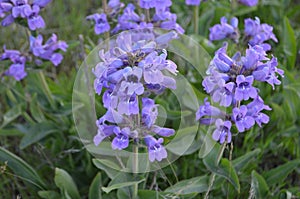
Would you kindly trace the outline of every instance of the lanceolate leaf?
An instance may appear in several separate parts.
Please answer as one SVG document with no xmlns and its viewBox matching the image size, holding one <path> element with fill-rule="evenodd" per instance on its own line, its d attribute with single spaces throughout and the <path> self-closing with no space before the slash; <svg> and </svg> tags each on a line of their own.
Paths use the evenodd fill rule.
<svg viewBox="0 0 300 199">
<path fill-rule="evenodd" d="M 89 189 L 89 198 L 102 199 L 101 190 L 102 184 L 101 173 L 98 173 L 94 179 Z"/>
<path fill-rule="evenodd" d="M 251 187 L 250 194 L 251 194 L 257 198 L 266 198 L 268 196 L 269 190 L 268 186 L 264 178 L 255 171 L 253 170 L 251 174 Z"/>
<path fill-rule="evenodd" d="M 295 65 L 296 58 L 297 52 L 297 48 L 295 35 L 293 30 L 287 17 L 284 17 L 284 24 L 283 37 L 284 51 L 287 57 L 288 61 L 288 69 L 293 69 Z"/>
<path fill-rule="evenodd" d="M 1 164 L 4 164 L 4 162 L 7 162 L 8 167 L 19 177 L 26 182 L 28 182 L 36 186 L 41 189 L 43 189 L 45 186 L 44 182 L 42 180 L 34 169 L 27 163 L 19 157 L 5 149 L 1 147 L 0 148 L 0 160 Z"/>
<path fill-rule="evenodd" d="M 271 186 L 277 183 L 279 183 L 286 179 L 287 176 L 296 168 L 300 165 L 300 159 L 298 159 L 286 163 L 275 168 L 267 172 L 263 175 L 265 178 L 268 185 Z"/>
<path fill-rule="evenodd" d="M 60 188 L 61 192 L 64 193 L 65 197 L 69 197 L 68 196 L 73 199 L 80 199 L 80 196 L 77 187 L 72 178 L 66 171 L 62 169 L 56 168 L 55 171 L 55 176 L 54 180 L 57 187 Z"/>
<path fill-rule="evenodd" d="M 107 187 L 102 187 L 102 190 L 107 193 L 111 192 L 113 190 L 121 188 L 130 186 L 138 184 L 144 181 L 146 179 L 141 179 L 143 180 L 135 181 L 127 182 L 115 184 L 111 186 Z"/>
<path fill-rule="evenodd" d="M 248 164 L 252 159 L 256 159 L 254 158 L 258 156 L 257 155 L 262 151 L 260 149 L 256 149 L 253 151 L 249 152 L 246 154 L 232 161 L 232 163 L 236 171 L 240 171 L 243 168 L 248 165 Z"/>
<path fill-rule="evenodd" d="M 208 176 L 200 176 L 198 177 L 197 177 L 186 180 L 181 181 L 170 187 L 165 190 L 165 192 L 169 192 L 179 194 L 199 193 L 201 193 L 207 191 L 208 187 L 208 185 L 207 183 L 209 179 Z"/>
</svg>

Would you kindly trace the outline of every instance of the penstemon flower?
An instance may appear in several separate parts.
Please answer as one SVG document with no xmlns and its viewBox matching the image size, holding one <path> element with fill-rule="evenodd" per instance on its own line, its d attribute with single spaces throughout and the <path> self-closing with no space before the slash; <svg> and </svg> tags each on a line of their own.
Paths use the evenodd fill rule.
<svg viewBox="0 0 300 199">
<path fill-rule="evenodd" d="M 106 14 L 102 13 L 103 14 L 94 14 L 87 17 L 85 18 L 88 20 L 94 20 L 95 24 L 94 30 L 97 35 L 100 34 L 105 33 L 103 32 L 108 32 L 110 30 L 110 26 L 107 20 Z"/>
<path fill-rule="evenodd" d="M 250 18 L 245 19 L 244 24 L 244 28 L 243 35 L 244 33 L 244 38 L 251 46 L 260 45 L 266 50 L 270 50 L 271 49 L 270 45 L 263 43 L 270 39 L 274 41 L 274 42 L 278 42 L 277 38 L 276 37 L 273 32 L 273 27 L 265 23 L 261 24 L 260 20 L 257 16 L 254 20 Z M 209 38 L 211 41 L 218 40 L 222 40 L 226 38 L 231 39 L 237 43 L 239 42 L 239 40 L 238 19 L 234 17 L 233 17 L 230 24 L 227 23 L 227 19 L 224 17 L 221 18 L 221 24 L 217 24 L 210 28 L 210 33 Z"/>
<path fill-rule="evenodd" d="M 116 25 L 111 31 L 111 33 L 115 34 L 121 31 L 134 29 L 155 28 L 160 28 L 168 30 L 174 30 L 181 34 L 184 34 L 184 30 L 177 22 L 177 15 L 170 12 L 170 7 L 172 4 L 172 0 L 157 0 L 153 1 L 145 0 L 141 0 L 139 6 L 147 10 L 152 9 L 156 10 L 153 16 L 150 16 L 150 11 L 146 14 L 140 14 L 140 15 L 136 13 L 136 6 L 130 2 L 124 9 L 122 13 L 120 10 L 124 5 L 118 1 L 108 1 L 108 9 L 104 12 L 108 15 L 102 14 L 101 15 L 114 19 L 119 12 L 119 16 L 117 18 L 118 23 Z M 100 34 L 108 31 L 108 27 L 113 25 L 108 23 L 115 20 L 107 20 L 103 18 L 101 21 L 97 22 L 98 19 L 94 19 L 96 23 L 95 24 L 95 33 Z M 87 17 L 87 19 L 91 19 L 95 18 L 94 15 L 98 16 L 101 14 L 95 14 Z"/>
<path fill-rule="evenodd" d="M 251 6 L 250 7 L 254 6 L 258 4 L 258 0 L 239 0 L 239 2 L 247 6 Z"/>
<path fill-rule="evenodd" d="M 278 79 L 278 75 L 283 77 L 284 71 L 277 68 L 278 63 L 275 58 L 269 59 L 263 45 L 259 45 L 251 46 L 250 44 L 244 57 L 238 52 L 232 57 L 228 56 L 226 51 L 228 45 L 226 42 L 223 47 L 216 52 L 209 68 L 207 74 L 202 83 L 205 91 L 212 96 L 212 100 L 224 107 L 232 107 L 232 112 L 226 113 L 220 110 L 219 108 L 211 106 L 207 99 L 205 100 L 205 104 L 200 107 L 196 114 L 196 119 L 200 121 L 200 123 L 208 125 L 215 124 L 217 129 L 212 134 L 213 139 L 222 143 L 226 142 L 231 143 L 231 129 L 234 124 L 239 132 L 243 132 L 253 127 L 256 123 L 260 126 L 269 122 L 269 117 L 260 111 L 272 109 L 266 105 L 259 95 L 259 90 L 253 85 L 254 81 L 268 82 L 274 89 L 274 84 L 278 85 L 281 83 Z"/>
<path fill-rule="evenodd" d="M 188 5 L 196 6 L 200 5 L 201 1 L 202 0 L 185 0 L 185 3 Z"/>
<path fill-rule="evenodd" d="M 63 58 L 63 57 L 60 53 L 56 53 L 57 50 L 61 50 L 65 52 L 67 50 L 68 46 L 65 41 L 58 41 L 56 34 L 52 34 L 51 38 L 49 38 L 43 46 L 42 42 L 43 44 L 43 39 L 42 35 L 38 35 L 36 38 L 32 36 L 30 36 L 30 49 L 34 55 L 35 56 L 44 60 L 46 60 L 50 61 L 56 66 L 60 64 Z"/>
<path fill-rule="evenodd" d="M 221 21 L 221 24 L 218 24 L 209 29 L 210 31 L 209 39 L 212 41 L 215 40 L 221 40 L 227 38 L 229 38 L 235 41 L 237 41 L 239 38 L 238 25 L 238 19 L 234 17 L 234 18 L 231 19 L 230 24 L 227 23 L 227 19 L 226 17 L 222 17 L 220 21 Z"/>
<path fill-rule="evenodd" d="M 50 3 L 51 0 L 34 0 L 32 4 L 29 4 L 27 0 L 8 0 L 6 1 L 1 1 L 0 4 L 0 13 L 1 17 L 6 17 L 2 20 L 1 25 L 4 26 L 8 26 L 12 24 L 15 20 L 19 18 L 27 20 L 29 29 L 33 31 L 37 29 L 43 28 L 45 27 L 45 23 L 43 19 L 39 14 L 41 8 L 45 7 L 46 5 Z"/>
<path fill-rule="evenodd" d="M 10 69 L 6 70 L 5 75 L 14 77 L 17 81 L 19 81 L 25 77 L 27 76 L 27 74 L 25 70 L 26 57 L 22 55 L 19 51 L 15 50 L 7 50 L 4 45 L 4 52 L 1 57 L 1 60 L 5 60 L 9 59 L 12 63 L 9 68 Z"/>
<path fill-rule="evenodd" d="M 149 29 L 128 32 L 123 32 L 116 39 L 114 47 L 106 52 L 102 50 L 99 54 L 102 61 L 93 70 L 95 77 L 94 86 L 95 92 L 99 95 L 104 91 L 102 100 L 103 105 L 108 111 L 96 122 L 98 129 L 97 135 L 94 138 L 94 144 L 99 145 L 106 137 L 112 137 L 112 149 L 117 150 L 121 150 L 126 149 L 131 141 L 137 144 L 144 141 L 148 149 L 150 162 L 156 160 L 160 161 L 168 156 L 166 150 L 162 145 L 164 139 L 160 138 L 156 139 L 155 137 L 168 137 L 174 135 L 175 131 L 173 129 L 157 126 L 155 123 L 158 116 L 158 105 L 156 105 L 154 100 L 149 98 L 150 93 L 162 93 L 166 88 L 176 89 L 176 82 L 173 77 L 177 72 L 175 63 L 167 59 L 167 52 L 164 50 L 159 50 L 160 46 L 164 46 L 172 39 L 177 38 L 177 33 L 173 32 L 167 33 L 165 35 L 157 36 Z M 141 101 L 141 109 L 139 105 Z"/>
<path fill-rule="evenodd" d="M 63 58 L 62 54 L 58 52 L 58 50 L 67 51 L 68 45 L 63 41 L 58 41 L 57 37 L 54 33 L 43 45 L 43 38 L 39 33 L 37 37 L 29 36 L 30 49 L 26 52 L 20 52 L 16 50 L 8 50 L 4 46 L 4 51 L 1 56 L 1 60 L 10 60 L 12 63 L 4 73 L 4 75 L 14 77 L 18 82 L 27 76 L 26 69 L 26 61 L 30 62 L 34 59 L 35 65 L 40 66 L 43 61 L 49 61 L 56 66 L 60 64 Z M 43 8 L 51 2 L 51 0 L 36 0 L 30 1 L 30 3 L 26 0 L 0 0 L 0 17 L 6 17 L 1 21 L 2 26 L 7 26 L 13 23 L 17 19 L 26 19 L 28 23 L 28 29 L 31 30 L 29 33 L 45 27 L 45 23 L 42 17 L 39 15 L 41 8 Z"/>
</svg>

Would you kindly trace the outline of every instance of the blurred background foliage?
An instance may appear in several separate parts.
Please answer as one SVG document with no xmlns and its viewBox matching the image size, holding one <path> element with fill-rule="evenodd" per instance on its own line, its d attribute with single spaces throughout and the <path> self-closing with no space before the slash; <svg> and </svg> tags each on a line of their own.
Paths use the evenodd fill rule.
<svg viewBox="0 0 300 199">
<path fill-rule="evenodd" d="M 209 43 L 208 39 L 209 27 L 219 22 L 222 16 L 238 16 L 241 30 L 244 18 L 259 16 L 262 23 L 267 23 L 273 26 L 279 43 L 272 43 L 273 54 L 279 59 L 280 67 L 286 71 L 282 85 L 273 90 L 270 85 L 260 85 L 261 94 L 266 103 L 272 107 L 272 111 L 268 112 L 272 121 L 261 129 L 257 127 L 234 138 L 233 154 L 230 153 L 230 145 L 225 150 L 225 155 L 219 166 L 213 163 L 221 146 L 216 145 L 211 153 L 203 159 L 199 157 L 198 151 L 203 140 L 205 129 L 200 130 L 193 149 L 170 166 L 161 170 L 141 176 L 142 181 L 138 181 L 129 174 L 120 173 L 110 168 L 102 162 L 94 159 L 85 149 L 77 135 L 72 116 L 72 91 L 76 72 L 81 64 L 83 51 L 87 54 L 103 39 L 95 34 L 85 18 L 89 14 L 99 11 L 101 1 L 54 0 L 42 14 L 48 27 L 41 32 L 48 38 L 54 31 L 63 40 L 67 41 L 70 46 L 61 65 L 56 68 L 48 67 L 43 72 L 46 76 L 46 86 L 38 69 L 32 69 L 23 81 L 17 83 L 11 79 L 1 80 L 0 97 L 0 198 L 15 198 L 19 195 L 25 198 L 130 198 L 133 184 L 138 184 L 140 198 L 202 198 L 208 186 L 211 172 L 218 174 L 211 193 L 211 198 L 247 198 L 251 195 L 257 198 L 300 198 L 300 48 L 300 0 L 260 0 L 258 7 L 232 6 L 229 1 L 206 1 L 200 5 L 199 34 L 194 34 L 193 15 L 192 8 L 185 5 L 183 0 L 173 2 L 172 10 L 177 13 L 179 24 L 212 55 L 215 50 L 222 45 L 222 42 Z M 6 45 L 8 49 L 26 49 L 28 45 L 25 28 L 15 25 L 5 28 L 0 28 L 0 45 Z M 201 84 L 202 78 L 195 75 L 192 84 L 198 91 L 199 103 L 205 97 Z M 79 35 L 84 35 L 85 42 L 83 50 L 80 46 Z M 232 160 L 227 160 L 232 154 Z M 98 187 L 107 187 L 102 190 Z M 237 49 L 229 49 L 233 52 Z"/>
</svg>

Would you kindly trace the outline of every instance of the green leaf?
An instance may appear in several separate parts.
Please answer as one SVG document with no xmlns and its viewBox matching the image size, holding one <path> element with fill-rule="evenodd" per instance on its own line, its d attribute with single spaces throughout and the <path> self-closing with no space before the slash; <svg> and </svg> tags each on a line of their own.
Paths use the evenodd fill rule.
<svg viewBox="0 0 300 199">
<path fill-rule="evenodd" d="M 156 191 L 148 190 L 139 190 L 138 193 L 139 198 L 142 199 L 165 199 L 170 198 L 178 199 L 176 198 L 185 199 L 190 199 L 194 198 L 198 195 L 197 193 L 193 193 L 184 195 L 180 195 L 180 196 L 176 194 L 172 193 L 168 193 Z"/>
<path fill-rule="evenodd" d="M 39 191 L 38 194 L 41 198 L 46 199 L 56 199 L 61 198 L 60 194 L 54 191 Z"/>
<path fill-rule="evenodd" d="M 101 190 L 102 184 L 101 173 L 98 173 L 95 177 L 89 189 L 89 198 L 92 199 L 102 199 Z"/>
<path fill-rule="evenodd" d="M 264 178 L 260 175 L 254 170 L 253 170 L 251 174 L 251 189 L 250 193 L 257 198 L 267 198 L 269 191 L 269 189 L 267 184 Z"/>
<path fill-rule="evenodd" d="M 43 123 L 38 123 L 34 125 L 32 125 L 28 131 L 22 139 L 20 144 L 20 148 L 23 149 L 39 141 L 50 134 L 56 132 L 60 131 L 59 130 L 55 124 L 50 122 L 41 122 Z"/>
<path fill-rule="evenodd" d="M 207 183 L 209 179 L 208 180 L 208 176 L 198 176 L 200 177 L 195 177 L 190 179 L 184 180 L 183 180 L 168 188 L 163 192 L 169 192 L 179 194 L 184 194 L 197 193 L 201 193 L 207 191 L 208 187 L 208 185 Z"/>
<path fill-rule="evenodd" d="M 277 183 L 279 183 L 285 180 L 288 175 L 296 168 L 298 167 L 300 163 L 300 159 L 296 159 L 296 160 L 291 161 L 277 167 L 268 171 L 263 175 L 266 180 L 268 185 L 271 186 Z"/>
<path fill-rule="evenodd" d="M 248 165 L 250 161 L 256 157 L 257 157 L 257 156 L 261 151 L 260 149 L 256 149 L 253 151 L 249 152 L 246 154 L 232 161 L 233 167 L 234 167 L 236 171 L 240 171 L 243 168 Z"/>
<path fill-rule="evenodd" d="M 68 196 L 73 199 L 80 199 L 80 196 L 77 187 L 72 178 L 66 171 L 62 169 L 56 168 L 55 171 L 55 176 L 54 180 L 57 187 L 60 188 L 61 192 L 65 194 L 66 197 L 68 197 Z"/>
<path fill-rule="evenodd" d="M 14 120 L 22 114 L 22 108 L 23 104 L 18 104 L 20 105 L 15 106 L 9 110 L 9 111 L 4 114 L 3 118 L 3 122 L 0 128 L 0 129 L 4 127 L 10 123 L 10 122 Z"/>
<path fill-rule="evenodd" d="M 31 183 L 38 187 L 38 188 L 43 189 L 45 186 L 44 182 L 42 180 L 37 173 L 32 167 L 19 157 L 15 155 L 7 150 L 1 147 L 0 148 L 0 162 L 5 163 L 3 162 L 7 162 L 8 167 L 13 170 L 14 173 L 19 177 L 27 182 Z"/>
<path fill-rule="evenodd" d="M 295 65 L 297 53 L 297 44 L 294 32 L 287 17 L 284 17 L 284 21 L 283 23 L 284 27 L 283 32 L 283 49 L 285 53 L 287 56 L 288 61 L 288 65 L 287 68 L 289 69 L 293 69 Z"/>
<path fill-rule="evenodd" d="M 181 129 L 177 131 L 175 136 L 172 141 L 167 145 L 167 149 L 173 153 L 177 154 L 178 155 L 184 155 L 186 151 L 187 151 L 194 141 L 194 139 L 197 133 L 198 127 L 197 125 L 193 126 L 192 126 Z"/>
<path fill-rule="evenodd" d="M 110 162 L 107 160 L 93 159 L 92 161 L 95 166 L 100 169 L 104 171 L 105 171 L 105 172 L 108 176 L 111 179 L 115 178 L 118 174 L 119 172 L 120 174 L 120 170 L 112 169 L 116 166 L 109 166 L 115 163 L 111 162 Z"/>
<path fill-rule="evenodd" d="M 234 168 L 229 160 L 224 158 L 222 159 L 219 165 L 217 165 L 217 157 L 218 157 L 220 152 L 221 152 L 220 148 L 222 148 L 218 145 L 215 145 L 215 146 L 211 152 L 203 159 L 203 162 L 207 168 L 209 170 L 212 172 L 225 178 L 231 183 L 238 192 L 240 192 L 240 185 L 238 177 L 236 172 Z"/>
<path fill-rule="evenodd" d="M 30 112 L 32 116 L 37 122 L 41 122 L 45 120 L 45 117 L 43 113 L 37 100 L 37 95 L 35 94 L 31 100 L 30 107 Z"/>
<path fill-rule="evenodd" d="M 14 128 L 10 129 L 0 129 L 0 136 L 18 136 L 23 135 L 23 133 L 16 129 L 12 129 Z"/>
<path fill-rule="evenodd" d="M 102 190 L 107 193 L 111 192 L 113 190 L 122 188 L 135 185 L 140 183 L 146 180 L 144 179 L 142 179 L 138 181 L 134 181 L 121 183 L 114 184 L 108 187 L 102 187 Z"/>
<path fill-rule="evenodd" d="M 233 16 L 240 16 L 248 14 L 257 10 L 257 6 L 248 7 L 244 6 L 246 7 L 242 7 L 236 10 L 233 14 Z"/>
</svg>

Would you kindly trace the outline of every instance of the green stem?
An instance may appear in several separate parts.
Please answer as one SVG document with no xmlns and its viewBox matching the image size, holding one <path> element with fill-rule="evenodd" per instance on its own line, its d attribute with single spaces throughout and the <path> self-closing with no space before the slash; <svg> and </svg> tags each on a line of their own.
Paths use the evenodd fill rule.
<svg viewBox="0 0 300 199">
<path fill-rule="evenodd" d="M 133 172 L 136 178 L 138 175 L 138 147 L 137 143 L 134 143 L 133 150 Z M 135 184 L 133 188 L 133 199 L 137 199 L 138 197 L 138 184 Z"/>
<path fill-rule="evenodd" d="M 194 9 L 194 32 L 196 35 L 199 34 L 199 6 L 195 6 Z"/>
<path fill-rule="evenodd" d="M 216 175 L 217 174 L 213 173 L 210 178 L 209 185 L 208 189 L 205 195 L 204 199 L 208 199 L 209 197 L 210 190 L 212 189 L 215 179 Z M 223 144 L 219 153 L 216 162 L 217 160 L 216 165 L 218 165 L 221 160 L 221 159 L 223 156 L 227 141 L 226 143 L 226 140 Z"/>
<path fill-rule="evenodd" d="M 56 108 L 55 103 L 50 90 L 45 78 L 44 73 L 41 71 L 39 71 L 38 74 L 39 78 L 40 78 L 43 89 L 45 93 L 50 104 L 52 109 L 55 109 Z"/>
</svg>

